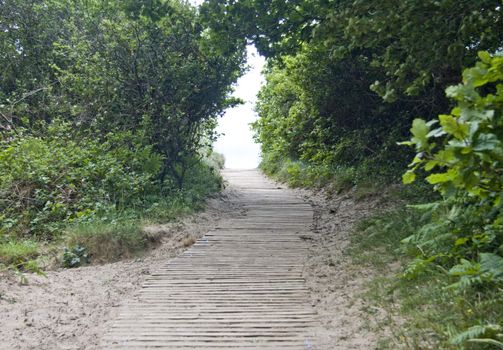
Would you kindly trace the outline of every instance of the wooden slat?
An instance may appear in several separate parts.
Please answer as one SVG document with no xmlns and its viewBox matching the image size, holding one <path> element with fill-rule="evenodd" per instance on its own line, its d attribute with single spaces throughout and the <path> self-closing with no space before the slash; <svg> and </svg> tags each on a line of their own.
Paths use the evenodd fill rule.
<svg viewBox="0 0 503 350">
<path fill-rule="evenodd" d="M 309 295 L 302 274 L 307 249 L 306 242 L 301 236 L 309 235 L 313 214 L 311 207 L 293 194 L 268 181 L 256 171 L 225 171 L 224 176 L 237 190 L 244 213 L 226 221 L 200 239 L 189 249 L 177 257 L 168 261 L 150 276 L 144 284 L 138 299 L 122 306 L 116 320 L 104 339 L 103 349 L 258 349 L 262 350 L 283 349 L 316 349 L 311 329 L 316 323 L 316 318 L 309 301 Z"/>
</svg>

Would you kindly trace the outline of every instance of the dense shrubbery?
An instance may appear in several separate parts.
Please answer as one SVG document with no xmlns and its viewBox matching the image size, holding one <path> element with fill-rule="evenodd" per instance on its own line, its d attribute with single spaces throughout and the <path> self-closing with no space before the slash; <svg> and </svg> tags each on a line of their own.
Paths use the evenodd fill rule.
<svg viewBox="0 0 503 350">
<path fill-rule="evenodd" d="M 6 248 L 11 247 L 16 240 L 26 238 L 48 241 L 64 241 L 70 246 L 80 245 L 88 249 L 91 257 L 101 260 L 114 259 L 140 250 L 147 245 L 138 220 L 159 221 L 172 219 L 196 209 L 208 195 L 217 191 L 222 187 L 218 171 L 223 164 L 220 156 L 211 153 L 211 159 L 195 157 L 184 178 L 184 186 L 180 189 L 174 180 L 161 182 L 158 177 L 162 162 L 162 156 L 152 151 L 152 147 L 144 144 L 142 136 L 126 132 L 107 135 L 104 140 L 99 142 L 88 137 L 80 137 L 76 143 L 69 124 L 55 122 L 47 127 L 43 138 L 34 136 L 28 133 L 3 142 L 0 152 L 0 165 L 2 169 L 0 176 L 1 191 L 0 202 L 0 232 Z M 7 254 L 0 256 L 1 262 L 23 266 L 21 258 L 31 259 L 35 255 L 22 252 L 11 257 Z M 37 247 L 33 241 L 27 246 Z"/>
<path fill-rule="evenodd" d="M 104 215 L 111 210 L 120 210 L 127 207 L 137 206 L 141 207 L 147 195 L 160 190 L 156 180 L 162 161 L 161 156 L 152 152 L 152 147 L 143 145 L 141 137 L 127 133 L 105 136 L 105 140 L 101 141 L 85 136 L 75 140 L 69 124 L 56 122 L 48 126 L 43 137 L 38 137 L 30 134 L 18 135 L 3 143 L 0 152 L 0 166 L 2 170 L 0 177 L 0 210 L 1 214 L 0 233 L 27 236 L 37 236 L 50 239 L 68 223 L 78 221 L 84 221 L 96 215 Z"/>
<path fill-rule="evenodd" d="M 308 168 L 333 169 L 332 179 L 340 172 L 352 172 L 357 176 L 363 177 L 373 171 L 380 179 L 396 177 L 407 158 L 407 152 L 400 152 L 396 142 L 408 128 L 407 117 L 396 121 L 394 128 L 390 130 L 388 123 L 394 119 L 400 108 L 399 104 L 383 103 L 380 97 L 368 90 L 368 86 L 376 79 L 377 74 L 364 66 L 369 64 L 359 57 L 345 59 L 341 62 L 329 59 L 326 47 L 313 47 L 314 43 L 294 56 L 285 57 L 283 65 L 273 67 L 267 74 L 267 83 L 260 92 L 257 109 L 260 119 L 253 125 L 264 156 L 262 167 L 269 174 L 286 159 L 296 162 L 300 161 Z M 409 102 L 400 102 L 403 109 Z M 349 182 L 356 184 L 359 180 L 355 178 Z M 337 171 L 342 168 L 349 170 Z"/>
<path fill-rule="evenodd" d="M 475 298 L 472 307 L 477 308 L 494 300 L 503 300 L 503 130 L 503 56 L 492 56 L 486 52 L 480 52 L 481 61 L 475 67 L 465 70 L 462 84 L 447 89 L 447 95 L 458 102 L 450 114 L 439 115 L 438 120 L 427 122 L 421 119 L 416 119 L 411 130 L 413 137 L 407 144 L 415 146 L 418 153 L 410 165 L 410 169 L 404 176 L 404 183 L 414 182 L 416 171 L 421 168 L 430 174 L 426 179 L 443 197 L 442 201 L 420 206 L 422 210 L 432 211 L 432 220 L 404 241 L 408 245 L 417 247 L 420 253 L 407 269 L 406 274 L 414 276 L 423 272 L 433 263 L 443 266 L 456 281 L 447 287 L 460 295 L 467 293 Z M 496 318 L 482 317 L 471 329 L 451 339 L 453 343 L 460 344 L 467 340 L 474 342 L 492 344 L 503 348 L 503 319 L 501 314 Z"/>
<path fill-rule="evenodd" d="M 429 174 L 425 179 L 442 196 L 429 204 L 426 198 L 419 199 L 424 203 L 379 214 L 361 224 L 354 239 L 353 258 L 361 263 L 387 264 L 396 259 L 402 259 L 405 267 L 400 279 L 396 276 L 375 280 L 379 287 L 369 294 L 378 303 L 391 310 L 395 307 L 388 293 L 399 297 L 401 313 L 408 317 L 405 327 L 401 325 L 395 341 L 400 342 L 404 339 L 409 347 L 421 348 L 426 347 L 466 349 L 491 349 L 503 346 L 502 326 L 503 322 L 503 239 L 501 201 L 503 190 L 501 180 L 503 145 L 502 123 L 503 111 L 503 57 L 480 52 L 481 62 L 464 71 L 462 84 L 447 88 L 447 95 L 458 103 L 449 114 L 439 115 L 438 119 L 427 122 L 417 118 L 412 125 L 412 140 L 402 143 L 416 148 L 417 154 L 403 177 L 405 183 L 414 183 L 417 171 Z M 432 331 L 438 336 L 433 338 L 426 335 Z M 392 253 L 382 255 L 382 248 Z M 411 295 L 410 289 L 417 291 Z"/>
<path fill-rule="evenodd" d="M 211 145 L 215 138 L 216 118 L 229 106 L 238 102 L 229 97 L 232 84 L 240 74 L 244 58 L 244 44 L 233 43 L 233 50 L 224 55 L 212 31 L 206 27 L 195 8 L 183 1 L 173 0 L 137 1 L 5 0 L 0 7 L 0 169 L 0 263 L 23 267 L 23 250 L 28 260 L 37 256 L 35 242 L 66 242 L 71 250 L 80 245 L 87 249 L 91 259 L 99 256 L 98 248 L 106 246 L 106 241 L 116 241 L 110 246 L 112 258 L 140 249 L 146 242 L 139 226 L 142 220 L 167 219 L 198 207 L 204 197 L 220 188 L 218 169 L 224 161 L 212 154 Z"/>
<path fill-rule="evenodd" d="M 448 212 L 448 216 L 437 221 L 437 226 L 431 225 L 426 229 L 421 230 L 410 239 L 420 246 L 425 254 L 439 259 L 457 262 L 459 258 L 481 261 L 487 269 L 487 259 L 491 259 L 499 269 L 499 272 L 481 269 L 474 265 L 469 268 L 466 259 L 451 272 L 463 277 L 462 269 L 481 283 L 484 275 L 495 278 L 494 282 L 503 282 L 498 280 L 503 274 L 503 211 L 503 185 L 502 181 L 503 163 L 503 56 L 492 57 L 486 52 L 480 52 L 481 61 L 473 68 L 465 70 L 463 77 L 464 83 L 447 89 L 447 94 L 457 102 L 457 106 L 448 114 L 440 115 L 437 120 L 426 122 L 421 119 L 416 119 L 411 130 L 413 137 L 407 144 L 415 146 L 418 153 L 410 165 L 410 169 L 404 176 L 404 182 L 408 183 L 414 181 L 416 171 L 421 168 L 431 174 L 425 179 L 443 195 L 443 201 L 431 204 L 432 209 L 437 211 L 441 207 L 446 207 L 443 212 Z"/>
<path fill-rule="evenodd" d="M 369 287 L 365 292 L 365 299 L 376 306 L 388 311 L 391 317 L 383 320 L 383 325 L 392 331 L 390 336 L 381 338 L 379 349 L 496 349 L 490 343 L 498 340 L 486 340 L 486 344 L 479 342 L 466 342 L 471 338 L 494 338 L 498 333 L 497 329 L 503 312 L 501 291 L 487 286 L 480 288 L 474 286 L 460 291 L 450 286 L 459 281 L 458 277 L 449 275 L 444 267 L 425 262 L 418 271 L 420 262 L 416 260 L 413 269 L 406 269 L 404 273 L 390 274 L 390 264 L 395 265 L 397 260 L 407 267 L 418 253 L 417 247 L 412 244 L 403 245 L 399 242 L 416 233 L 418 228 L 429 223 L 432 217 L 430 212 L 424 213 L 411 208 L 402 207 L 386 213 L 379 212 L 373 217 L 361 222 L 352 239 L 351 257 L 356 264 L 362 264 L 378 270 L 379 276 L 369 282 Z"/>
<path fill-rule="evenodd" d="M 208 0 L 203 9 L 203 13 L 209 13 L 215 30 L 231 35 L 244 36 L 256 44 L 260 52 L 268 57 L 267 82 L 260 94 L 257 108 L 260 118 L 254 126 L 265 156 L 264 169 L 279 169 L 283 160 L 301 161 L 304 167 L 352 168 L 355 174 L 369 170 L 390 181 L 397 180 L 411 153 L 395 144 L 407 137 L 410 123 L 419 116 L 429 120 L 448 109 L 450 103 L 443 92 L 448 85 L 458 82 L 462 69 L 474 63 L 479 50 L 495 51 L 501 47 L 503 19 L 500 0 L 468 1 L 349 1 L 327 2 L 299 0 L 285 2 L 258 0 L 246 1 Z"/>
</svg>

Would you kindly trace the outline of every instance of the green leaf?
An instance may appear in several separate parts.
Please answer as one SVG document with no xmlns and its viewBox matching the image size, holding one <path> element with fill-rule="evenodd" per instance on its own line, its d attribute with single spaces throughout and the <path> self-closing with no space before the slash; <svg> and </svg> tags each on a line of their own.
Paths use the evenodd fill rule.
<svg viewBox="0 0 503 350">
<path fill-rule="evenodd" d="M 461 238 L 459 238 L 455 241 L 455 245 L 458 246 L 463 245 L 470 240 L 469 238 L 465 237 Z"/>
<path fill-rule="evenodd" d="M 405 141 L 401 142 L 397 142 L 397 145 L 409 146 L 413 146 L 414 144 L 413 142 L 409 141 Z"/>
<path fill-rule="evenodd" d="M 435 160 L 431 160 L 427 162 L 424 167 L 425 170 L 428 171 L 432 170 L 433 168 L 439 164 L 439 162 Z"/>
<path fill-rule="evenodd" d="M 496 135 L 492 134 L 480 134 L 477 138 L 475 142 L 473 147 L 474 151 L 488 151 L 496 149 L 498 147 L 500 147 L 501 143 L 498 139 Z"/>
<path fill-rule="evenodd" d="M 452 267 L 449 271 L 449 275 L 454 276 L 469 276 L 478 275 L 480 271 L 480 264 L 465 259 L 461 259 L 459 264 Z"/>
<path fill-rule="evenodd" d="M 445 132 L 453 136 L 458 139 L 464 139 L 468 134 L 469 129 L 467 124 L 460 123 L 458 119 L 450 115 L 439 115 L 440 124 Z"/>
<path fill-rule="evenodd" d="M 491 62 L 491 58 L 490 54 L 486 51 L 480 51 L 478 52 L 478 56 L 482 61 L 482 62 L 486 63 L 490 63 Z"/>
<path fill-rule="evenodd" d="M 467 341 L 478 339 L 482 337 L 487 338 L 491 335 L 495 335 L 502 332 L 502 328 L 499 324 L 488 324 L 486 325 L 477 325 L 473 326 L 462 332 L 454 336 L 449 340 L 451 344 L 460 345 Z"/>
<path fill-rule="evenodd" d="M 409 184 L 415 181 L 416 177 L 416 174 L 411 170 L 409 170 L 402 176 L 402 180 L 404 184 Z"/>
<path fill-rule="evenodd" d="M 445 135 L 447 133 L 441 128 L 437 128 L 432 130 L 427 134 L 428 138 L 431 137 L 440 137 Z"/>
<path fill-rule="evenodd" d="M 456 159 L 455 153 L 454 153 L 453 149 L 449 148 L 446 148 L 446 149 L 439 151 L 435 156 L 435 160 L 437 160 L 441 165 L 442 163 L 446 164 L 454 162 Z"/>
<path fill-rule="evenodd" d="M 483 344 L 492 345 L 499 348 L 499 349 L 503 349 L 503 342 L 499 341 L 495 339 L 487 338 L 477 338 L 473 339 L 470 339 L 466 341 L 473 343 L 478 343 Z"/>
<path fill-rule="evenodd" d="M 436 184 L 448 182 L 454 180 L 458 174 L 456 170 L 450 168 L 447 172 L 443 173 L 437 173 L 429 175 L 426 179 L 430 184 Z"/>
<path fill-rule="evenodd" d="M 430 130 L 429 126 L 426 123 L 423 119 L 416 118 L 418 119 L 414 119 L 412 127 L 410 130 L 413 135 L 412 141 L 417 145 L 419 149 L 423 149 L 427 146 L 428 142 L 428 134 Z"/>
<path fill-rule="evenodd" d="M 482 272 L 491 274 L 493 279 L 496 281 L 503 281 L 503 257 L 496 254 L 490 253 L 480 253 L 480 264 Z"/>
</svg>

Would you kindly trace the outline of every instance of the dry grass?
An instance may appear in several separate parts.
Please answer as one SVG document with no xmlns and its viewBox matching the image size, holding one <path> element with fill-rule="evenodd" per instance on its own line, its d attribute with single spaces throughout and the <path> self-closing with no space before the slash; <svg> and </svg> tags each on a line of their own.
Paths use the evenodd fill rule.
<svg viewBox="0 0 503 350">
<path fill-rule="evenodd" d="M 181 240 L 183 247 L 188 247 L 194 244 L 197 240 L 192 234 L 188 234 L 188 235 L 182 238 Z"/>
</svg>

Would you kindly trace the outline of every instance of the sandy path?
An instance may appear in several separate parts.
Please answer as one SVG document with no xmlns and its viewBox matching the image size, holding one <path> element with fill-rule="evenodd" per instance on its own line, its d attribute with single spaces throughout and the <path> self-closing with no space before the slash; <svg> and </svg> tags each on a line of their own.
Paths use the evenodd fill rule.
<svg viewBox="0 0 503 350">
<path fill-rule="evenodd" d="M 207 210 L 179 222 L 156 227 L 164 233 L 163 244 L 140 258 L 102 265 L 84 267 L 73 269 L 62 269 L 47 272 L 47 278 L 34 275 L 28 275 L 28 285 L 20 286 L 17 278 L 0 276 L 0 350 L 26 349 L 47 350 L 72 349 L 99 349 L 101 339 L 107 326 L 107 322 L 116 316 L 119 304 L 135 297 L 146 277 L 168 259 L 176 256 L 185 250 L 183 239 L 189 236 L 197 238 L 226 220 L 240 214 L 241 209 L 236 201 L 236 196 L 232 189 L 227 189 L 218 197 L 208 201 Z"/>
<path fill-rule="evenodd" d="M 313 327 L 316 323 L 316 316 L 310 303 L 309 292 L 302 275 L 309 245 L 302 237 L 310 235 L 314 209 L 292 191 L 280 188 L 267 180 L 256 170 L 224 171 L 224 176 L 239 193 L 238 200 L 244 210 L 243 215 L 225 221 L 202 237 L 189 249 L 178 257 L 168 261 L 147 278 L 137 299 L 124 304 L 104 344 L 103 349 L 194 349 L 302 350 L 315 348 Z"/>
<path fill-rule="evenodd" d="M 47 277 L 29 276 L 29 285 L 20 287 L 16 278 L 0 277 L 0 350 L 28 349 L 47 350 L 70 349 L 99 349 L 105 333 L 119 313 L 119 306 L 138 299 L 143 282 L 168 259 L 178 256 L 184 251 L 183 240 L 188 234 L 197 238 L 217 227 L 222 227 L 245 213 L 241 199 L 242 189 L 229 187 L 222 195 L 209 201 L 207 210 L 180 222 L 159 227 L 165 234 L 164 244 L 140 258 L 104 265 L 49 271 Z M 363 310 L 372 306 L 358 296 L 372 272 L 354 268 L 344 253 L 355 222 L 381 205 L 378 198 L 357 202 L 347 195 L 334 196 L 329 201 L 323 192 L 315 193 L 309 191 L 296 191 L 314 207 L 314 217 L 310 223 L 314 228 L 311 234 L 303 237 L 309 248 L 305 262 L 303 276 L 309 289 L 310 304 L 316 310 L 318 325 L 315 335 L 318 350 L 374 349 L 379 338 L 372 326 L 374 320 Z"/>
</svg>

